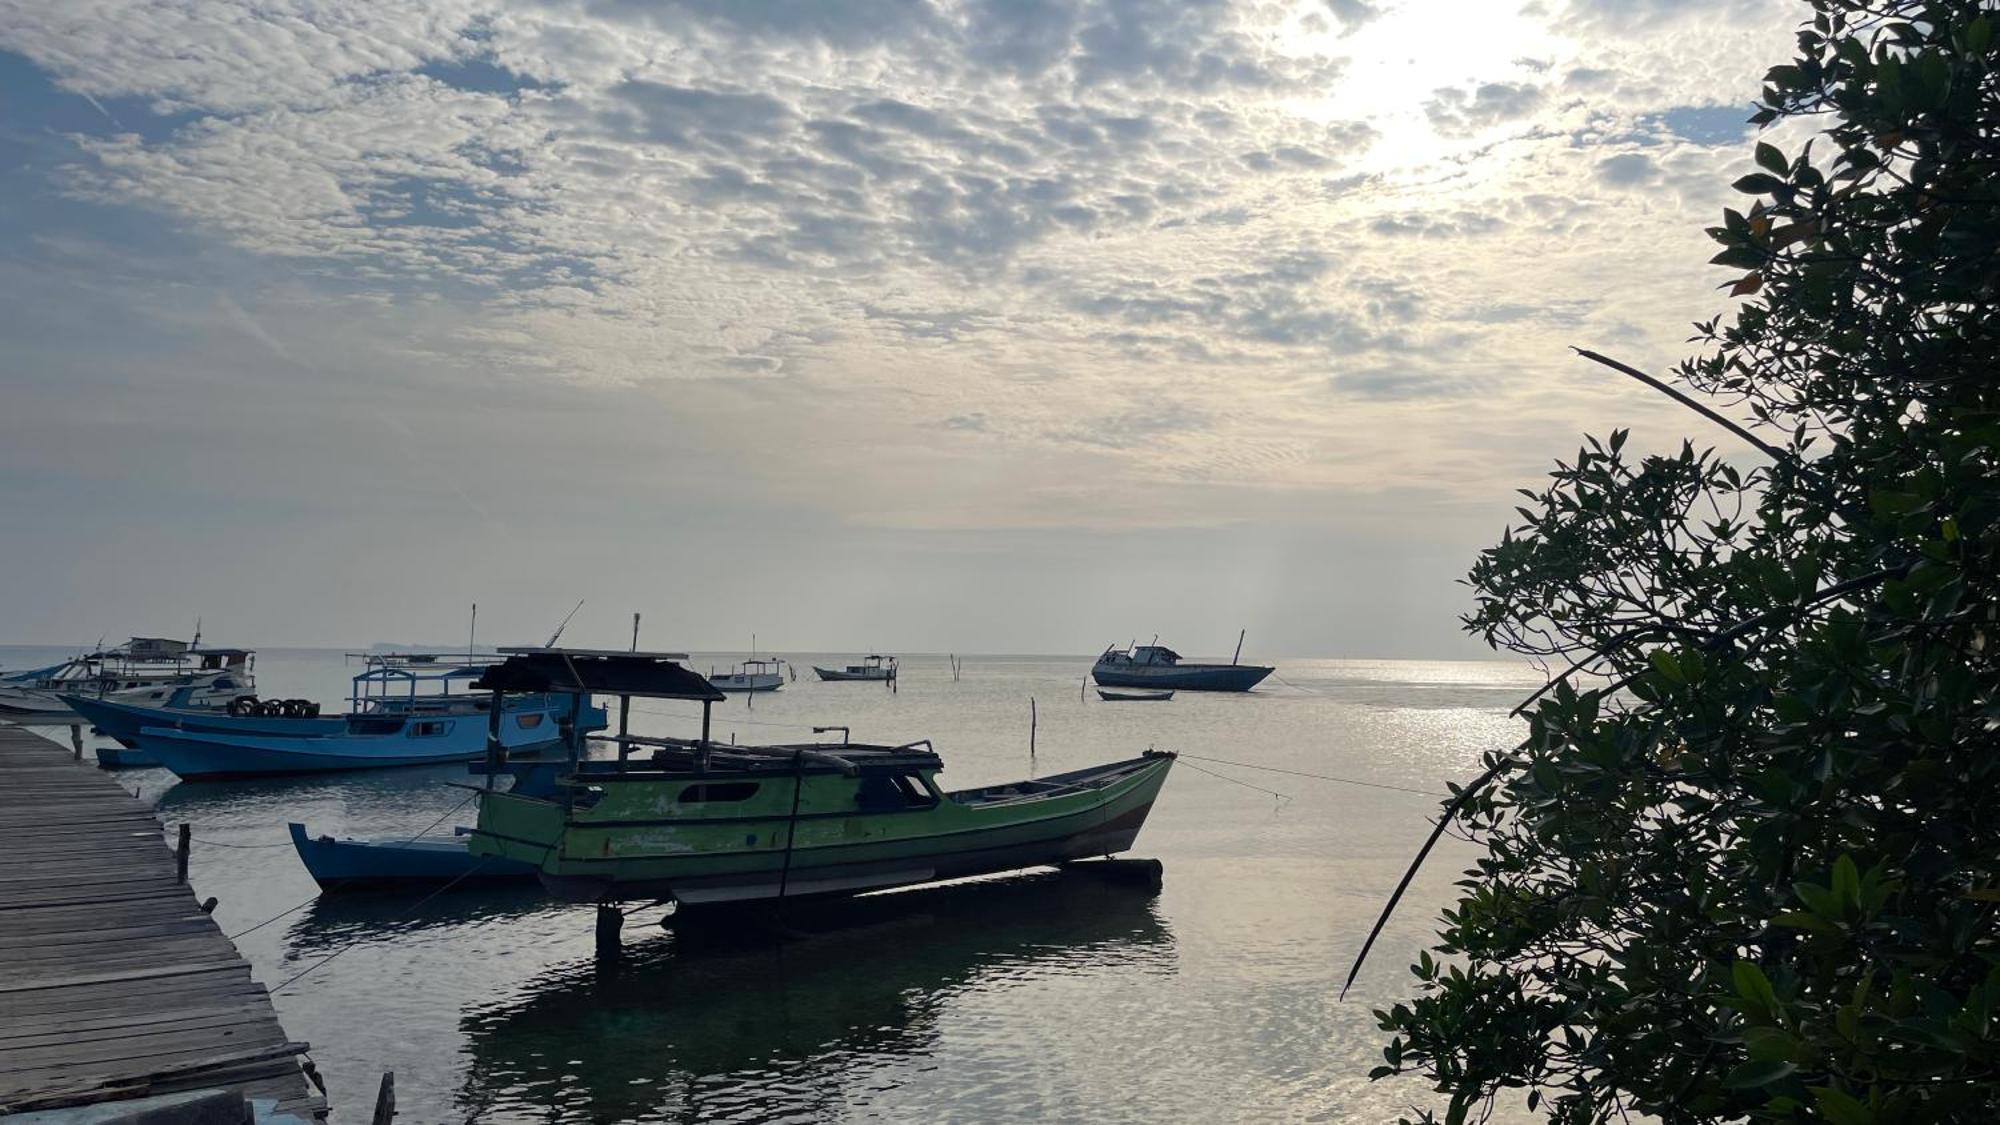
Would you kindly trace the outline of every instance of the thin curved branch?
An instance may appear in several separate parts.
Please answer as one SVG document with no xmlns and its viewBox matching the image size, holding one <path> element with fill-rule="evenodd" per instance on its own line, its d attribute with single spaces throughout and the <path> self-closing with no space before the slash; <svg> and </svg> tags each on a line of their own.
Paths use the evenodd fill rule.
<svg viewBox="0 0 2000 1125">
<path fill-rule="evenodd" d="M 1691 398 L 1677 389 L 1654 377 L 1628 365 L 1587 349 L 1571 347 L 1577 354 L 1617 371 L 1656 389 L 1728 430 L 1779 463 L 1797 466 L 1799 460 L 1787 452 L 1767 443 L 1739 424 Z"/>
</svg>

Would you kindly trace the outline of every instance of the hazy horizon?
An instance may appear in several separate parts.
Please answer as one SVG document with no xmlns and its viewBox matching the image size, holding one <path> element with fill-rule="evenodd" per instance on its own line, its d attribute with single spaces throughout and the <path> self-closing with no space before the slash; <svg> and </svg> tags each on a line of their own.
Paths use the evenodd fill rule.
<svg viewBox="0 0 2000 1125">
<path fill-rule="evenodd" d="M 1258 655 L 1485 658 L 1456 625 L 1470 598 L 1458 579 L 1581 434 L 1628 426 L 1640 451 L 1711 439 L 1691 416 L 1567 352 L 1583 344 L 1659 372 L 1684 354 L 1689 323 L 1727 311 L 1704 234 L 1752 163 L 1748 111 L 1765 67 L 1787 58 L 1800 9 L 1776 0 L 1580 0 L 1500 6 L 1358 0 L 790 3 L 330 0 L 301 8 L 107 2 L 82 8 L 0 0 L 0 344 L 0 571 L 14 580 L 0 613 L 5 641 L 204 631 L 215 640 L 352 647 L 386 636 L 454 636 L 474 600 L 491 635 L 542 638 L 581 596 L 590 602 L 565 639 L 622 646 L 633 610 L 674 646 L 762 643 L 774 649 L 1087 653 L 1155 631 L 1182 652 Z"/>
</svg>

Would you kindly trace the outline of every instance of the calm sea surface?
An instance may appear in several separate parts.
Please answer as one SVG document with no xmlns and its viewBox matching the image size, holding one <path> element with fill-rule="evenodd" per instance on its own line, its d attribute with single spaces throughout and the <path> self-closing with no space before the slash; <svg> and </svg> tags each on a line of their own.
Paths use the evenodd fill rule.
<svg viewBox="0 0 2000 1125">
<path fill-rule="evenodd" d="M 315 888 L 286 841 L 287 820 L 334 835 L 411 835 L 433 822 L 470 823 L 461 767 L 373 772 L 272 781 L 181 783 L 163 770 L 120 771 L 120 781 L 156 803 L 165 822 L 194 825 L 193 883 L 268 986 L 291 1036 L 310 1041 L 340 1121 L 365 1120 L 382 1070 L 394 1069 L 403 1122 L 836 1121 L 1382 1121 L 1433 1098 L 1421 1083 L 1366 1081 L 1383 1042 L 1369 1011 L 1407 994 L 1407 968 L 1470 851 L 1453 843 L 1440 849 L 1345 1003 L 1336 994 L 1363 934 L 1428 825 L 1429 797 L 1195 761 L 1198 755 L 1434 792 L 1476 771 L 1480 752 L 1520 737 L 1505 710 L 1541 681 L 1531 669 L 1499 663 L 1291 660 L 1251 696 L 1178 695 L 1171 703 L 1105 703 L 1079 694 L 1089 657 L 966 657 L 956 683 L 943 656 L 905 658 L 899 692 L 866 683 L 818 683 L 807 666 L 842 658 L 791 653 L 803 677 L 776 693 L 717 705 L 716 736 L 746 742 L 806 739 L 812 725 L 849 724 L 857 741 L 934 740 L 951 789 L 1054 773 L 1157 748 L 1184 752 L 1132 853 L 1165 862 L 1165 887 L 1157 895 L 1085 878 L 1036 875 L 904 894 L 862 923 L 776 944 L 676 937 L 643 911 L 627 919 L 624 962 L 613 972 L 595 966 L 591 910 L 547 904 L 531 891 L 315 899 Z M 259 654 L 260 694 L 342 704 L 353 671 L 336 651 L 274 650 Z M 695 704 L 640 703 L 640 733 L 690 735 L 699 731 Z M 0 667 L 61 657 L 49 650 L 0 647 Z M 1030 698 L 1040 711 L 1035 758 L 1029 759 Z M 695 657 L 704 673 L 736 657 Z"/>
</svg>

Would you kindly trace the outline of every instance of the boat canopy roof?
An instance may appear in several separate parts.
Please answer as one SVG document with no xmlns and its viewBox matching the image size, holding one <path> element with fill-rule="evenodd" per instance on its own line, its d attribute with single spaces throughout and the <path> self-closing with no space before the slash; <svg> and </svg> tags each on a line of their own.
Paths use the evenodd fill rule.
<svg viewBox="0 0 2000 1125">
<path fill-rule="evenodd" d="M 677 662 L 682 654 L 581 649 L 510 649 L 506 661 L 489 667 L 472 687 L 485 691 L 589 693 L 720 702 L 727 697 L 702 676 Z"/>
<path fill-rule="evenodd" d="M 1178 662 L 1181 658 L 1180 654 L 1166 646 L 1156 645 L 1137 646 L 1135 653 L 1135 659 L 1142 663 L 1155 662 Z"/>
</svg>

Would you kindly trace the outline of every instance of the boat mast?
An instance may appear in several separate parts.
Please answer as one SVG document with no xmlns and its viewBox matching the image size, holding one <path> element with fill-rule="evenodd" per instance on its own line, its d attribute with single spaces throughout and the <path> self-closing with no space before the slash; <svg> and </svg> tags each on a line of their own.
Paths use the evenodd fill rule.
<svg viewBox="0 0 2000 1125">
<path fill-rule="evenodd" d="M 477 605 L 475 601 L 471 606 L 470 620 L 468 638 L 468 660 L 473 656 L 476 649 L 476 635 Z"/>
<path fill-rule="evenodd" d="M 1236 650 L 1231 662 L 1232 666 L 1238 664 L 1244 639 L 1247 634 L 1247 628 L 1239 631 L 1239 639 Z"/>
</svg>

